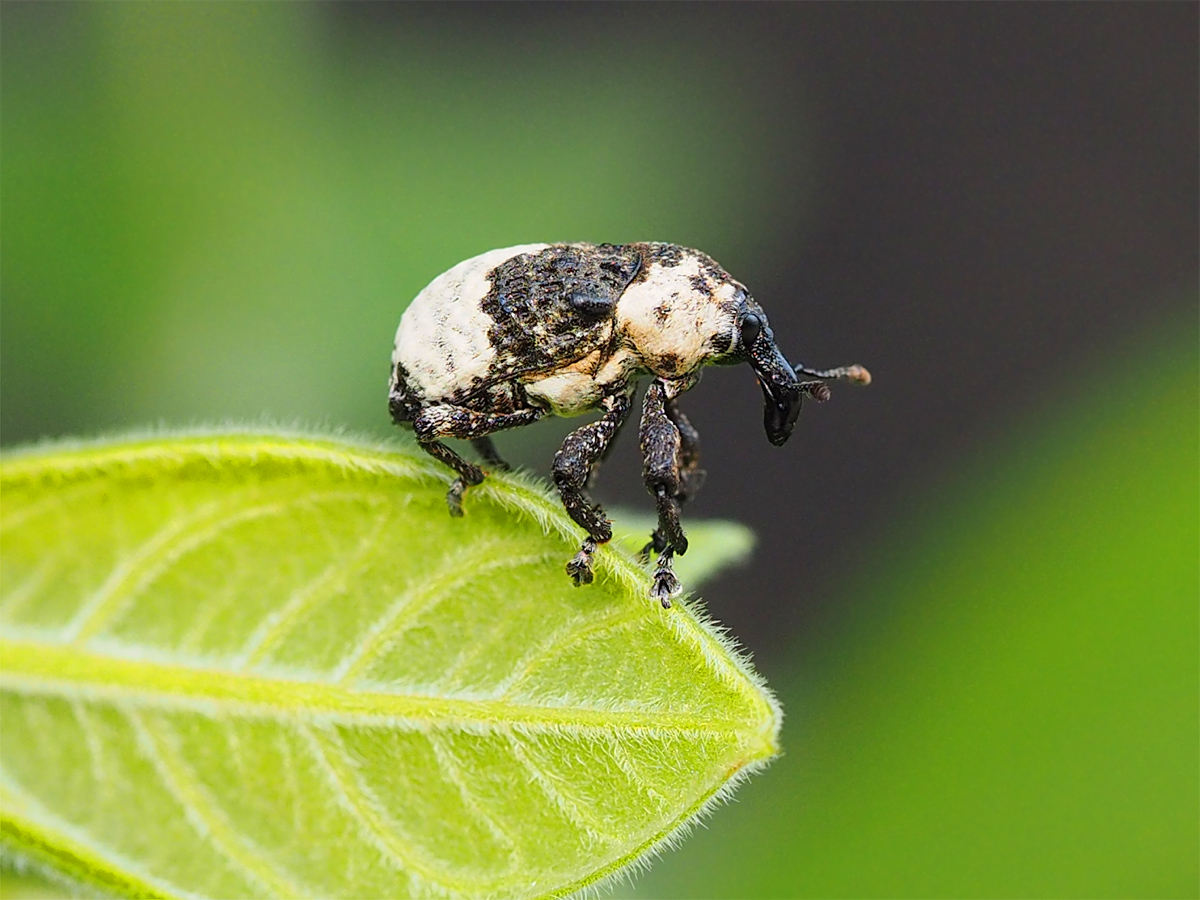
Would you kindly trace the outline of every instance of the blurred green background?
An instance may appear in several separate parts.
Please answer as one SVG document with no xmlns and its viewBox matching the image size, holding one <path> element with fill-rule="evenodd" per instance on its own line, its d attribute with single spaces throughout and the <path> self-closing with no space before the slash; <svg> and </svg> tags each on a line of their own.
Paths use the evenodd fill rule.
<svg viewBox="0 0 1200 900">
<path fill-rule="evenodd" d="M 706 249 L 757 294 L 788 353 L 816 365 L 861 361 L 877 375 L 869 391 L 837 389 L 832 404 L 804 411 L 796 438 L 782 451 L 767 446 L 749 372 L 714 371 L 684 402 L 704 439 L 709 483 L 690 514 L 740 518 L 761 536 L 753 564 L 714 581 L 705 600 L 748 648 L 785 703 L 784 757 L 625 893 L 646 896 L 1197 896 L 1200 892 L 1200 430 L 1198 426 L 1197 13 L 1196 5 L 515 5 L 20 3 L 0 4 L 0 439 L 4 444 L 147 425 L 269 419 L 389 435 L 384 399 L 391 336 L 407 300 L 453 262 L 494 247 L 539 240 L 667 240 Z M 500 437 L 503 452 L 542 474 L 569 423 L 557 421 Z M 605 502 L 646 507 L 632 440 L 623 442 L 598 489 Z"/>
</svg>

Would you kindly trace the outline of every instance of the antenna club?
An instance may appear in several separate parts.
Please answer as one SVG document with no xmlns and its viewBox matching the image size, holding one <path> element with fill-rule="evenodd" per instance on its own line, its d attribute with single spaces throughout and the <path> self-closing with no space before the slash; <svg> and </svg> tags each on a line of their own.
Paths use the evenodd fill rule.
<svg viewBox="0 0 1200 900">
<path fill-rule="evenodd" d="M 870 384 L 872 380 L 871 374 L 865 367 L 856 364 L 847 367 L 845 377 L 849 380 L 864 386 Z"/>
</svg>

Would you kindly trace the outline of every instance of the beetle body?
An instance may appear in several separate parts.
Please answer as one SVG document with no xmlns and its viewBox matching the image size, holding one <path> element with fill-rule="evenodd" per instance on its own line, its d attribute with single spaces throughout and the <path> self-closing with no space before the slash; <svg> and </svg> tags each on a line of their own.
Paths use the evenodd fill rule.
<svg viewBox="0 0 1200 900">
<path fill-rule="evenodd" d="M 749 362 L 767 399 L 764 422 L 770 442 L 781 445 L 790 435 L 805 394 L 824 400 L 829 391 L 822 381 L 801 382 L 776 346 L 764 312 L 740 283 L 702 252 L 664 243 L 604 244 L 527 244 L 485 253 L 458 264 L 435 279 L 414 300 L 400 320 L 393 351 L 388 405 L 394 422 L 412 426 L 422 447 L 459 473 L 448 496 L 451 513 L 460 516 L 463 491 L 483 480 L 484 472 L 441 442 L 445 436 L 469 439 L 489 466 L 506 468 L 487 435 L 552 415 L 573 416 L 600 408 L 604 416 L 571 434 L 555 458 L 553 474 L 568 513 L 589 535 L 567 569 L 577 585 L 591 582 L 594 549 L 611 537 L 610 523 L 584 490 L 631 409 L 638 378 L 650 375 L 640 430 L 646 484 L 658 504 L 659 526 L 646 549 L 660 552 L 652 593 L 666 605 L 680 587 L 671 570 L 671 556 L 686 551 L 686 539 L 678 521 L 679 504 L 693 496 L 702 479 L 697 434 L 676 406 L 676 397 L 696 383 L 704 365 Z M 820 377 L 843 377 L 865 383 L 870 376 L 859 366 L 820 372 L 800 367 L 800 371 Z"/>
</svg>

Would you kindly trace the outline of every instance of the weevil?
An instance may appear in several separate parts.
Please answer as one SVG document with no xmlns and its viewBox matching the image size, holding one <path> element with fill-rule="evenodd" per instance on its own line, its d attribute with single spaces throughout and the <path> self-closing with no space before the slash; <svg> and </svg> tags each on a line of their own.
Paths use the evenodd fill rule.
<svg viewBox="0 0 1200 900">
<path fill-rule="evenodd" d="M 705 253 L 672 244 L 648 242 L 619 245 L 581 243 L 529 244 L 490 251 L 460 263 L 434 279 L 403 313 L 394 342 L 388 406 L 394 423 L 412 427 L 421 448 L 457 473 L 446 497 L 451 515 L 461 516 L 465 490 L 484 481 L 486 472 L 441 441 L 445 437 L 468 439 L 487 467 L 507 470 L 489 435 L 532 423 L 548 415 L 573 416 L 599 409 L 600 417 L 570 433 L 553 459 L 552 475 L 567 513 L 587 534 L 565 570 L 577 586 L 592 582 L 596 548 L 612 539 L 611 523 L 586 491 L 631 411 L 639 377 L 651 376 L 643 401 L 639 434 L 645 485 L 656 501 L 658 523 L 641 555 L 659 554 L 650 591 L 666 608 L 682 588 L 672 569 L 672 556 L 686 553 L 688 542 L 680 521 L 680 505 L 694 497 L 704 480 L 697 432 L 677 405 L 678 397 L 697 383 L 704 365 L 750 364 L 764 395 L 764 426 L 769 443 L 782 446 L 792 434 L 804 398 L 829 399 L 828 378 L 869 384 L 871 375 L 859 364 L 819 371 L 787 360 L 777 346 L 765 312 L 745 288 Z"/>
</svg>

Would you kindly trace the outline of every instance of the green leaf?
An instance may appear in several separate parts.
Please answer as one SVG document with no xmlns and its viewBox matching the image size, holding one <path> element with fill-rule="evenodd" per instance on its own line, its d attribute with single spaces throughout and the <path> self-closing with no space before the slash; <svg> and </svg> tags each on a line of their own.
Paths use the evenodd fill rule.
<svg viewBox="0 0 1200 900">
<path fill-rule="evenodd" d="M 749 559 L 755 543 L 754 533 L 747 527 L 737 522 L 716 520 L 698 521 L 686 520 L 685 524 L 689 545 L 688 554 L 674 559 L 675 572 L 685 585 L 694 588 L 724 569 L 745 563 Z M 634 555 L 638 554 L 647 543 L 650 534 L 657 525 L 654 516 L 638 511 L 614 509 L 607 513 L 613 521 L 614 542 Z"/>
<path fill-rule="evenodd" d="M 0 855 L 0 900 L 62 900 L 63 896 L 70 897 L 81 896 L 78 883 L 60 877 L 56 880 L 50 872 L 31 868 L 27 866 L 18 869 L 7 864 L 14 862 Z"/>
<path fill-rule="evenodd" d="M 4 563 L 0 573 L 0 822 L 7 855 L 46 866 L 96 889 L 129 896 L 552 896 L 597 883 L 674 839 L 697 814 L 776 753 L 779 707 L 745 661 L 686 600 L 666 611 L 648 597 L 648 576 L 625 551 L 609 547 L 597 554 L 597 583 L 575 590 L 562 569 L 582 535 L 546 491 L 519 477 L 493 477 L 468 493 L 465 519 L 450 519 L 445 508 L 446 473 L 415 454 L 308 438 L 227 433 L 53 449 L 5 457 L 0 474 Z"/>
</svg>

